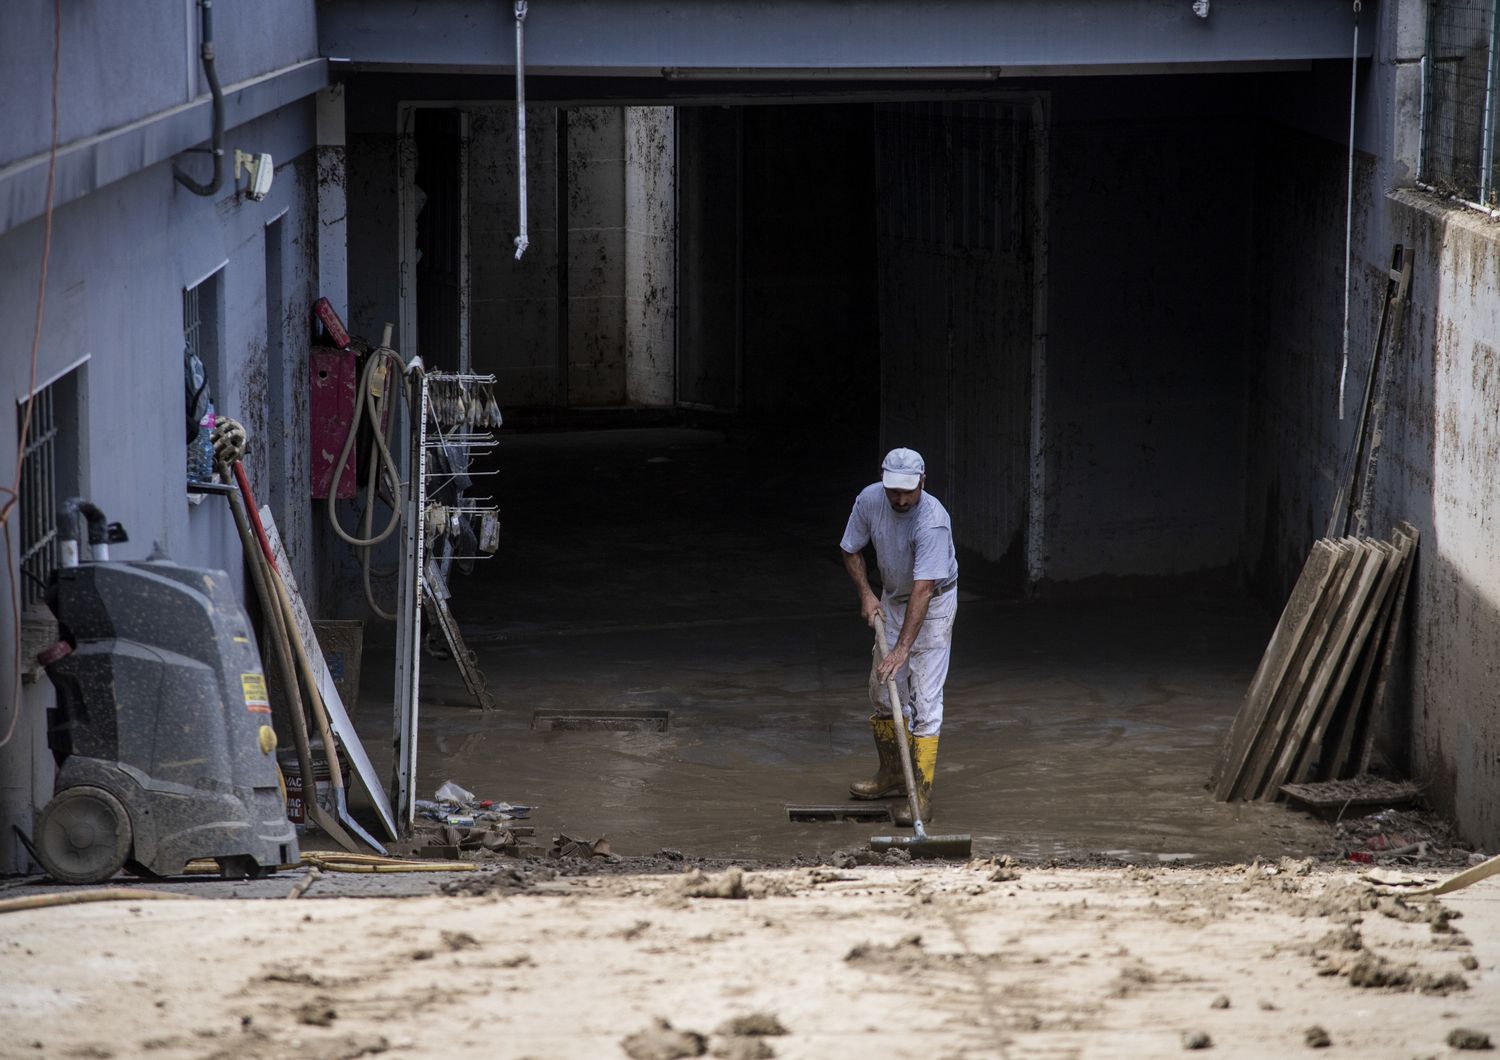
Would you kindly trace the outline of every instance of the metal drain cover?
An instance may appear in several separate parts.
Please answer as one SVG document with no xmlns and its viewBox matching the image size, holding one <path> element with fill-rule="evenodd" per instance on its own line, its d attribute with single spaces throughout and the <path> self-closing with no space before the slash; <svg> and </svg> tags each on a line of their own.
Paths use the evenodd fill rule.
<svg viewBox="0 0 1500 1060">
<path fill-rule="evenodd" d="M 862 806 L 841 804 L 822 806 L 787 806 L 788 820 L 794 822 L 831 823 L 856 822 L 893 822 L 890 805 L 886 804 L 875 804 Z"/>
<path fill-rule="evenodd" d="M 616 709 L 588 710 L 538 709 L 533 712 L 532 729 L 544 731 L 627 731 L 666 732 L 669 726 L 670 712 L 666 710 Z"/>
</svg>

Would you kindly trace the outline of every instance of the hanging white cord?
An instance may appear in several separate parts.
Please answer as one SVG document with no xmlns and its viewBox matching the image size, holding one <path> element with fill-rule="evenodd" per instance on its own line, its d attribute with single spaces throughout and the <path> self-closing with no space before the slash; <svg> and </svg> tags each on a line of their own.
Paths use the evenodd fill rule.
<svg viewBox="0 0 1500 1060">
<path fill-rule="evenodd" d="M 1351 58 L 1351 73 L 1348 160 L 1346 199 L 1346 236 L 1341 368 L 1339 381 L 1338 402 L 1338 417 L 1341 422 L 1345 417 L 1345 396 L 1349 359 L 1350 305 L 1352 274 L 1352 226 L 1357 72 L 1360 0 L 1354 0 L 1353 8 L 1354 14 L 1353 47 Z"/>
<path fill-rule="evenodd" d="M 519 224 L 519 233 L 515 238 L 515 260 L 520 261 L 529 245 L 528 234 L 528 222 L 525 97 L 524 76 L 524 24 L 527 13 L 527 0 L 515 0 L 517 133 Z"/>
</svg>

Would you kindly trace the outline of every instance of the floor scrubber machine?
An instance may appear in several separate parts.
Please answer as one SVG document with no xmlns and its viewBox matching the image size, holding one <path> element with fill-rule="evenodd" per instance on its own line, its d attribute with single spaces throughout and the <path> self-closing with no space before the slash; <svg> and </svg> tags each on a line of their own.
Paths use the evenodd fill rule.
<svg viewBox="0 0 1500 1060">
<path fill-rule="evenodd" d="M 60 640 L 39 657 L 57 690 L 57 705 L 49 711 L 48 741 L 58 765 L 54 795 L 38 816 L 33 853 L 52 877 L 67 883 L 98 883 L 125 867 L 147 877 L 178 875 L 192 859 L 214 859 L 224 879 L 254 877 L 299 860 L 296 832 L 288 820 L 275 757 L 276 742 L 263 673 L 250 624 L 223 571 L 186 569 L 157 554 L 144 561 L 109 561 L 108 546 L 125 535 L 88 501 L 72 501 L 60 516 L 61 562 L 50 579 L 47 600 L 59 623 Z M 80 562 L 81 522 L 86 522 L 91 559 Z"/>
</svg>

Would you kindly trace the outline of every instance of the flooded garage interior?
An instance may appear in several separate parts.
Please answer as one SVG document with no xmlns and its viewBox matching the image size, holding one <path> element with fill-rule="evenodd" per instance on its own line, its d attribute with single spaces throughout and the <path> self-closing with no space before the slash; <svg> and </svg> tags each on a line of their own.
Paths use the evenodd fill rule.
<svg viewBox="0 0 1500 1060">
<path fill-rule="evenodd" d="M 1325 385 L 1328 357 L 1287 340 L 1336 312 L 1338 227 L 1326 200 L 1344 178 L 1335 124 L 1338 70 L 1318 65 L 1291 73 L 1072 79 L 1018 84 L 1009 92 L 864 90 L 789 102 L 744 96 L 650 105 L 531 105 L 527 123 L 533 223 L 527 260 L 512 260 L 516 183 L 513 105 L 480 101 L 409 109 L 418 159 L 416 347 L 431 358 L 467 326 L 473 370 L 496 374 L 509 419 L 477 490 L 495 495 L 505 528 L 501 553 L 454 582 L 454 607 L 500 707 L 474 711 L 452 664 L 427 659 L 418 771 L 423 795 L 448 778 L 489 797 L 537 805 L 538 833 L 608 834 L 616 850 L 784 859 L 863 841 L 869 825 L 789 822 L 787 805 L 836 803 L 873 762 L 865 718 L 868 639 L 835 548 L 854 493 L 874 479 L 885 448 L 908 444 L 927 456 L 928 487 L 953 513 L 963 589 L 936 801 L 943 829 L 969 830 L 986 852 L 1228 859 L 1316 850 L 1326 832 L 1284 806 L 1215 804 L 1203 785 L 1315 527 L 1321 529 L 1328 462 L 1302 439 L 1340 431 L 1332 409 L 1303 395 Z M 412 82 L 355 79 L 350 89 L 351 244 L 392 237 L 389 117 Z M 543 731 L 532 727 L 534 711 L 624 709 L 667 711 L 666 732 Z M 351 312 L 366 333 L 399 291 L 351 258 Z M 378 747 L 388 708 L 383 677 L 367 678 L 359 725 Z M 472 284 L 465 298 L 442 295 L 444 280 L 466 218 Z M 480 82 L 457 78 L 422 94 L 451 101 Z M 430 161 L 463 152 L 463 210 L 450 164 Z M 390 665 L 375 628 L 366 670 Z M 1383 749 L 1401 770 L 1400 736 L 1386 732 Z"/>
<path fill-rule="evenodd" d="M 779 861 L 861 845 L 891 824 L 789 822 L 787 806 L 847 804 L 847 783 L 870 772 L 874 758 L 866 717 L 870 640 L 835 550 L 852 494 L 870 478 L 875 449 L 756 431 L 660 428 L 518 434 L 506 444 L 506 539 L 515 564 L 488 563 L 455 584 L 454 608 L 500 705 L 490 713 L 475 708 L 451 662 L 426 658 L 418 783 L 424 797 L 447 779 L 492 799 L 538 805 L 533 817 L 543 849 L 550 835 L 607 836 L 615 853 L 647 856 L 669 848 L 700 856 Z M 937 832 L 972 832 L 977 851 L 1044 859 L 1104 852 L 1134 860 L 1233 859 L 1316 851 L 1327 832 L 1281 806 L 1216 803 L 1204 787 L 1209 767 L 1269 631 L 1269 617 L 1233 587 L 1206 585 L 1101 598 L 1020 600 L 978 569 L 962 590 L 935 802 Z M 666 731 L 547 730 L 533 724 L 537 713 L 664 712 Z M 388 690 L 368 677 L 390 662 L 368 658 L 359 724 L 373 750 L 389 731 Z"/>
</svg>

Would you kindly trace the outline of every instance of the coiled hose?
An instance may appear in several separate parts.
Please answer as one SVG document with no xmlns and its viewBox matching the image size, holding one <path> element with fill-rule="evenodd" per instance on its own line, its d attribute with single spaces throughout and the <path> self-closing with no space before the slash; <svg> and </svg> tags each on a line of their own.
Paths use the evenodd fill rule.
<svg viewBox="0 0 1500 1060">
<path fill-rule="evenodd" d="M 400 472 L 381 427 L 393 390 L 405 386 L 406 363 L 389 346 L 391 327 L 387 324 L 382 342 L 368 357 L 358 386 L 354 416 L 333 472 L 327 497 L 327 509 L 330 522 L 336 534 L 360 553 L 364 589 L 370 608 L 383 619 L 393 622 L 395 615 L 381 607 L 373 596 L 371 563 L 373 548 L 389 538 L 400 523 L 402 511 L 402 488 Z M 367 413 L 370 420 L 375 445 L 370 454 L 367 491 L 360 537 L 347 532 L 340 522 L 336 506 L 338 486 L 355 446 L 361 421 Z M 382 479 L 391 497 L 390 519 L 379 533 L 372 533 L 374 509 Z M 395 420 L 393 416 L 390 429 L 395 430 Z"/>
</svg>

